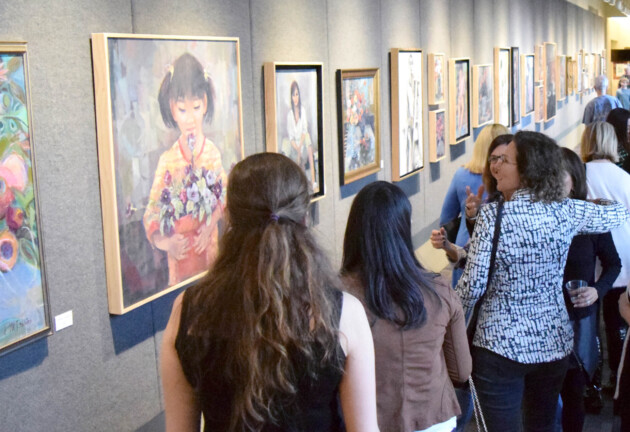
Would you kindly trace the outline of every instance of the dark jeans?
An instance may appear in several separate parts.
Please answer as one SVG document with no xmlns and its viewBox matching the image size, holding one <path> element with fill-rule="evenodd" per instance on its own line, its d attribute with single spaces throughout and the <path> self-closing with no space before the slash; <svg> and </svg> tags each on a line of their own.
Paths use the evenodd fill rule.
<svg viewBox="0 0 630 432">
<path fill-rule="evenodd" d="M 621 294 L 625 292 L 625 287 L 621 288 L 614 288 L 608 291 L 603 300 L 603 316 L 607 341 L 608 361 L 611 372 L 616 375 L 620 360 L 623 344 L 622 330 L 628 326 L 619 313 L 618 301 Z"/>
<path fill-rule="evenodd" d="M 473 347 L 472 351 L 473 363 L 473 377 L 484 417 L 489 432 L 520 432 L 520 430 L 541 432 L 546 431 L 553 432 L 558 398 L 568 366 L 568 357 L 560 360 L 546 363 L 524 364 L 513 361 L 483 348 Z"/>
<path fill-rule="evenodd" d="M 583 397 L 587 379 L 584 372 L 578 368 L 572 368 L 567 371 L 563 384 L 561 392 L 562 400 L 562 426 L 563 430 L 568 432 L 573 431 L 577 432 L 582 431 L 585 417 L 584 397 Z"/>
</svg>

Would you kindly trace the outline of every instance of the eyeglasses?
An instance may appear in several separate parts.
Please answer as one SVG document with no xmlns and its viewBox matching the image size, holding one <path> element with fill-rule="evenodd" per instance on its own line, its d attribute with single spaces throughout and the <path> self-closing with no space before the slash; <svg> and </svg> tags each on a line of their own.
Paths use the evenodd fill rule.
<svg viewBox="0 0 630 432">
<path fill-rule="evenodd" d="M 491 165 L 498 163 L 499 161 L 502 163 L 515 165 L 516 163 L 511 162 L 507 159 L 505 155 L 501 154 L 503 155 L 494 156 L 490 156 L 488 159 L 488 163 Z"/>
</svg>

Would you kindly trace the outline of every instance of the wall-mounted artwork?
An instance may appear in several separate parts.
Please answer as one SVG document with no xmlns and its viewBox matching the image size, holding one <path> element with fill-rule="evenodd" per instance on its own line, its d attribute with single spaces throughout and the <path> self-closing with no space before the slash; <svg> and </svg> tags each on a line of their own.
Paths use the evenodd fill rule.
<svg viewBox="0 0 630 432">
<path fill-rule="evenodd" d="M 325 189 L 323 132 L 323 65 L 319 63 L 308 64 L 300 63 L 275 63 L 271 62 L 264 65 L 266 136 L 266 151 L 285 154 L 302 167 L 311 185 L 313 201 L 324 197 Z"/>
<path fill-rule="evenodd" d="M 493 120 L 493 85 L 492 81 L 493 73 L 493 67 L 491 63 L 484 65 L 477 65 L 473 66 L 473 115 L 473 127 L 479 127 L 489 123 Z"/>
<path fill-rule="evenodd" d="M 432 164 L 444 158 L 446 150 L 446 134 L 445 136 L 446 129 L 445 125 L 446 121 L 446 114 L 444 109 L 438 110 L 429 112 L 429 159 Z"/>
<path fill-rule="evenodd" d="M 123 314 L 164 294 L 186 285 L 202 277 L 216 257 L 222 222 L 228 173 L 233 165 L 243 158 L 242 117 L 239 46 L 239 38 L 213 38 L 100 33 L 92 35 L 92 42 L 106 271 L 110 314 Z"/>
<path fill-rule="evenodd" d="M 379 90 L 379 69 L 351 69 L 337 71 L 339 147 L 340 181 L 342 185 L 350 183 L 380 170 L 380 152 L 379 123 L 380 113 Z"/>
<path fill-rule="evenodd" d="M 510 48 L 502 48 L 494 47 L 494 104 L 495 122 L 506 126 L 510 125 Z"/>
<path fill-rule="evenodd" d="M 32 130 L 32 121 L 26 43 L 0 43 L 0 275 L 0 354 L 4 354 L 50 333 L 50 321 L 44 270 Z"/>
<path fill-rule="evenodd" d="M 535 108 L 534 99 L 534 91 L 535 83 L 534 79 L 535 59 L 535 54 L 523 54 L 521 57 L 521 109 L 523 117 L 533 112 Z"/>
<path fill-rule="evenodd" d="M 445 85 L 446 55 L 442 53 L 432 53 L 428 55 L 428 104 L 439 104 L 445 101 L 444 91 Z"/>
<path fill-rule="evenodd" d="M 514 125 L 520 123 L 521 116 L 520 107 L 521 109 L 520 94 L 520 56 L 518 47 L 512 47 L 510 51 L 511 52 L 510 71 L 511 108 L 511 124 Z"/>
<path fill-rule="evenodd" d="M 583 52 L 581 49 L 577 54 L 577 73 L 575 79 L 576 79 L 577 87 L 577 91 L 578 93 L 582 93 L 584 89 L 583 86 L 584 63 L 583 60 Z"/>
<path fill-rule="evenodd" d="M 545 92 L 544 85 L 537 85 L 535 88 L 535 102 L 534 100 L 535 106 L 535 123 L 539 123 L 544 121 L 544 110 Z"/>
<path fill-rule="evenodd" d="M 535 81 L 538 83 L 543 83 L 545 75 L 544 60 L 544 45 L 540 44 L 535 46 L 535 72 L 534 70 L 535 76 Z"/>
<path fill-rule="evenodd" d="M 545 121 L 548 121 L 555 117 L 556 113 L 556 99 L 557 71 L 556 48 L 556 44 L 551 42 L 544 42 L 544 48 L 545 62 L 546 76 L 544 82 L 545 94 L 544 103 Z"/>
<path fill-rule="evenodd" d="M 421 50 L 413 49 L 391 49 L 391 101 L 392 113 L 391 117 L 392 143 L 392 181 L 399 181 L 420 171 L 424 167 L 423 142 L 423 132 L 422 121 L 423 117 L 422 88 L 422 74 L 423 66 Z"/>
<path fill-rule="evenodd" d="M 567 96 L 572 95 L 575 91 L 575 62 L 571 57 L 567 56 L 566 74 L 566 78 Z"/>
<path fill-rule="evenodd" d="M 471 135 L 470 118 L 470 60 L 466 58 L 449 59 L 449 127 L 450 143 L 455 144 Z"/>
<path fill-rule="evenodd" d="M 622 77 L 625 73 L 625 69 L 628 65 L 625 63 L 614 63 L 614 74 L 613 79 L 618 79 Z"/>
<path fill-rule="evenodd" d="M 596 55 L 594 52 L 595 62 L 595 75 L 596 77 L 602 74 L 601 59 L 601 54 L 597 53 Z"/>
<path fill-rule="evenodd" d="M 601 64 L 601 74 L 606 75 L 607 73 L 607 57 L 606 50 L 605 48 L 602 52 L 600 60 Z"/>
<path fill-rule="evenodd" d="M 567 60 L 565 55 L 558 55 L 557 58 L 557 88 L 556 95 L 558 101 L 566 99 L 567 95 L 567 83 L 566 79 L 567 67 Z"/>
</svg>

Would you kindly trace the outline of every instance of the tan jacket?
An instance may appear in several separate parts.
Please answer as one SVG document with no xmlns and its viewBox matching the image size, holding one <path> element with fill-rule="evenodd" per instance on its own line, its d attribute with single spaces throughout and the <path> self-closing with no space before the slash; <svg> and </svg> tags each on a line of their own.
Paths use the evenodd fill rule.
<svg viewBox="0 0 630 432">
<path fill-rule="evenodd" d="M 460 410 L 451 380 L 464 383 L 472 371 L 472 362 L 469 350 L 462 307 L 457 295 L 442 278 L 438 278 L 434 287 L 439 297 L 424 294 L 427 319 L 422 327 L 403 331 L 395 324 L 375 317 L 365 305 L 363 288 L 357 277 L 344 277 L 345 289 L 363 302 L 370 323 L 375 347 L 378 422 L 381 431 L 394 432 L 405 432 L 422 430 L 460 414 Z"/>
</svg>

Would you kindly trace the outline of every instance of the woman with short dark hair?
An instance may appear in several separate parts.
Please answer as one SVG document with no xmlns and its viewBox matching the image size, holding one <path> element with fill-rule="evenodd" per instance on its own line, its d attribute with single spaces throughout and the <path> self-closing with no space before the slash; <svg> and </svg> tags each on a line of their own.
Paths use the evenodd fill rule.
<svg viewBox="0 0 630 432">
<path fill-rule="evenodd" d="M 455 417 L 460 411 L 451 380 L 458 382 L 466 381 L 471 371 L 471 362 L 461 306 L 456 294 L 444 280 L 423 268 L 415 257 L 411 239 L 411 204 L 402 190 L 393 184 L 381 181 L 369 184 L 357 194 L 351 208 L 344 240 L 342 274 L 348 290 L 362 301 L 368 315 L 375 347 L 378 422 L 381 430 L 389 432 L 406 432 L 424 430 L 430 427 L 432 432 L 452 431 L 456 423 Z"/>
<path fill-rule="evenodd" d="M 578 233 L 605 232 L 624 223 L 630 216 L 624 206 L 616 203 L 605 206 L 564 197 L 564 170 L 560 148 L 551 138 L 537 132 L 519 131 L 493 169 L 498 189 L 506 199 L 501 206 L 496 202 L 482 206 L 478 216 L 465 269 L 457 289 L 468 317 L 482 295 L 472 352 L 474 380 L 489 431 L 535 430 L 551 430 L 555 417 L 556 403 L 568 365 L 568 357 L 573 345 L 573 334 L 562 295 L 562 276 L 569 246 L 574 235 Z M 502 208 L 494 269 L 488 279 L 495 222 Z"/>
</svg>

